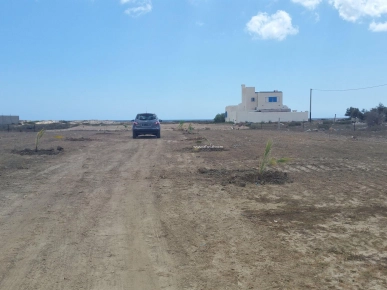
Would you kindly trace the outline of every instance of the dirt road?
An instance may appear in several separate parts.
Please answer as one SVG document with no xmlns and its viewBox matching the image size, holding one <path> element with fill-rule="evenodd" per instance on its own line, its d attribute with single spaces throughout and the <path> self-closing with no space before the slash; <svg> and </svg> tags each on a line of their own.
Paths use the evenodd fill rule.
<svg viewBox="0 0 387 290">
<path fill-rule="evenodd" d="M 33 148 L 35 133 L 0 132 L 0 290 L 61 289 L 115 290 L 120 289 L 236 290 L 253 289 L 387 289 L 387 142 L 385 131 L 358 132 L 357 137 L 323 132 L 293 132 L 285 130 L 232 130 L 229 125 L 194 124 L 192 132 L 176 130 L 178 125 L 164 124 L 161 139 L 149 137 L 132 140 L 131 133 L 123 126 L 80 126 L 61 131 L 47 131 L 40 145 L 42 149 L 55 148 L 40 155 L 25 155 L 24 148 Z M 257 182 L 257 168 L 267 140 L 273 140 L 273 158 L 288 157 L 291 161 L 280 167 L 271 167 L 269 171 L 279 173 L 269 182 Z M 224 146 L 224 150 L 197 150 L 192 147 L 210 144 Z M 55 150 L 60 145 L 64 150 Z"/>
<path fill-rule="evenodd" d="M 65 149 L 65 153 L 52 158 L 33 156 L 24 162 L 28 163 L 35 159 L 36 163 L 27 165 L 29 169 L 21 167 L 16 171 L 2 171 L 0 238 L 0 289 L 174 289 L 173 277 L 169 268 L 171 262 L 167 253 L 166 245 L 160 238 L 160 221 L 154 208 L 149 177 L 150 169 L 155 166 L 165 143 L 162 139 L 140 139 L 135 142 L 129 138 L 129 134 L 119 135 L 113 133 L 105 135 L 86 145 L 80 144 L 72 144 Z"/>
</svg>

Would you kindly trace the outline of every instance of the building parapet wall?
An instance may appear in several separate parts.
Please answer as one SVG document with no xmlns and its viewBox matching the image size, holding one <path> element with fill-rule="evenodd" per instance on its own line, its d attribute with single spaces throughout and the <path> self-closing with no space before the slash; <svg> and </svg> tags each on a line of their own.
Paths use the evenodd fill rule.
<svg viewBox="0 0 387 290">
<path fill-rule="evenodd" d="M 255 112 L 291 112 L 291 109 L 260 109 L 262 110 L 258 110 Z"/>
</svg>

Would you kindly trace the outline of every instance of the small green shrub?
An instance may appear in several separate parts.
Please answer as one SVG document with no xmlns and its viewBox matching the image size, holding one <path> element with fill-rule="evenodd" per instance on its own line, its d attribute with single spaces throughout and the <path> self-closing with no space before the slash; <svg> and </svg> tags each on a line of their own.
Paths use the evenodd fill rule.
<svg viewBox="0 0 387 290">
<path fill-rule="evenodd" d="M 178 130 L 183 130 L 184 122 L 185 121 L 180 121 L 178 126 Z"/>
<path fill-rule="evenodd" d="M 35 143 L 35 150 L 37 153 L 38 149 L 38 145 L 41 138 L 44 134 L 45 133 L 45 129 L 41 129 L 37 134 L 36 136 Z"/>
<path fill-rule="evenodd" d="M 191 133 L 193 132 L 194 128 L 191 123 L 190 123 L 188 127 L 188 132 Z"/>
<path fill-rule="evenodd" d="M 260 162 L 259 173 L 261 175 L 264 173 L 268 165 L 284 164 L 290 161 L 290 158 L 285 157 L 278 159 L 272 158 L 271 155 L 272 148 L 273 142 L 272 140 L 268 140 L 265 147 L 265 150 Z"/>
</svg>

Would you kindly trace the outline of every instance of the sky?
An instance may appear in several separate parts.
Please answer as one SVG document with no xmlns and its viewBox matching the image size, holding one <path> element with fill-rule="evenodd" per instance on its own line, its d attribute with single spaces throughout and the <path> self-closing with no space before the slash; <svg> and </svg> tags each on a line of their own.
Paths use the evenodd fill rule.
<svg viewBox="0 0 387 290">
<path fill-rule="evenodd" d="M 154 112 L 162 119 L 213 119 L 217 113 L 223 113 L 227 105 L 238 105 L 241 101 L 241 84 L 254 88 L 258 91 L 283 90 L 284 104 L 294 110 L 309 111 L 310 88 L 312 88 L 312 118 L 331 118 L 344 116 L 347 107 L 355 107 L 369 109 L 381 103 L 387 104 L 387 86 L 355 91 L 317 91 L 322 90 L 342 90 L 387 84 L 387 0 L 0 0 L 0 115 L 19 115 L 21 120 L 131 120 L 140 112 Z"/>
</svg>

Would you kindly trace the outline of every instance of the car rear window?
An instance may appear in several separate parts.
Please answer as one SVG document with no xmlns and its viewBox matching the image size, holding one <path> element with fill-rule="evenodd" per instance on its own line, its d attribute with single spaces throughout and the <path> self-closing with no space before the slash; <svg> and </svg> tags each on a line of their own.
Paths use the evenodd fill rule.
<svg viewBox="0 0 387 290">
<path fill-rule="evenodd" d="M 144 120 L 142 121 L 149 120 L 153 120 L 157 119 L 157 116 L 154 114 L 138 114 L 136 118 L 138 120 Z"/>
</svg>

